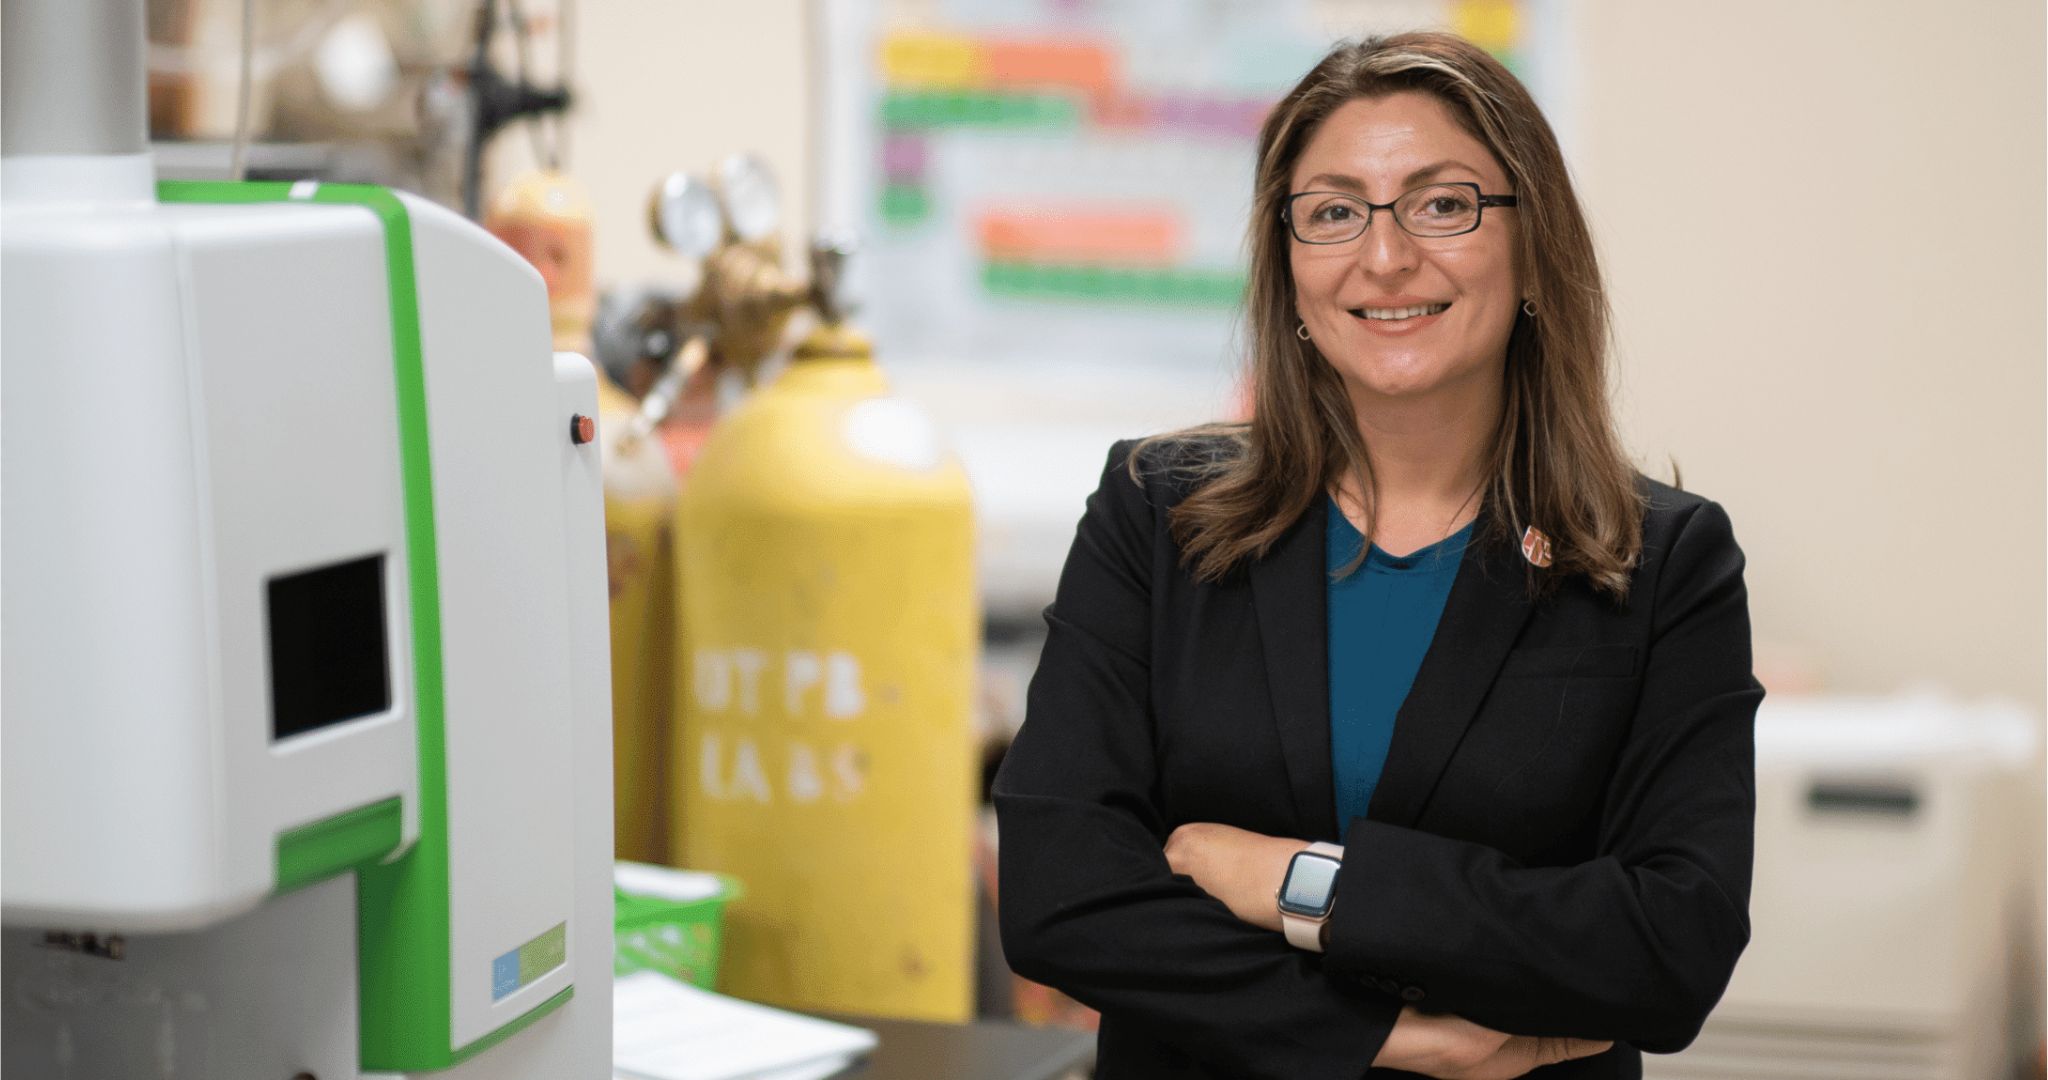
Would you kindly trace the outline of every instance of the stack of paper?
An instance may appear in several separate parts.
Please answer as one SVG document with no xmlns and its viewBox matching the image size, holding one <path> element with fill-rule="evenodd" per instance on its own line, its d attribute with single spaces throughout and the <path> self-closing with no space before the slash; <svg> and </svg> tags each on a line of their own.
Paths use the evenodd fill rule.
<svg viewBox="0 0 2048 1080">
<path fill-rule="evenodd" d="M 615 887 L 629 895 L 660 898 L 680 903 L 686 903 L 718 896 L 726 891 L 726 886 L 716 874 L 620 860 L 614 864 Z"/>
<path fill-rule="evenodd" d="M 614 980 L 614 1070 L 617 1077 L 633 1080 L 819 1080 L 843 1069 L 876 1047 L 876 1036 L 870 1031 L 737 1000 L 690 986 L 656 973 L 638 972 Z"/>
</svg>

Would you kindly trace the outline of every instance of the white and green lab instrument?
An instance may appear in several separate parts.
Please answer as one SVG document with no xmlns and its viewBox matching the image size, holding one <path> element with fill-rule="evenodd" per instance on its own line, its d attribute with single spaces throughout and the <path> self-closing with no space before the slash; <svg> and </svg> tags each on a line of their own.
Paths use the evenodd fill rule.
<svg viewBox="0 0 2048 1080">
<path fill-rule="evenodd" d="M 482 229 L 424 200 L 375 188 L 313 184 L 157 184 L 145 141 L 142 0 L 6 0 L 0 162 L 0 546 L 4 844 L 0 844 L 4 1070 L 8 1076 L 217 1080 L 418 1076 L 536 1080 L 608 1077 L 611 1045 L 612 811 L 605 566 L 593 370 L 581 357 L 552 352 L 546 296 L 537 273 Z"/>
</svg>

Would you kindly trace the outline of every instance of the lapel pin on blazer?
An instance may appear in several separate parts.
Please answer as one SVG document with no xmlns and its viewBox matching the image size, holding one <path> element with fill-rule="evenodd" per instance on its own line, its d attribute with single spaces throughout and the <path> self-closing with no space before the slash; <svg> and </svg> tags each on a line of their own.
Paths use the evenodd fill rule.
<svg viewBox="0 0 2048 1080">
<path fill-rule="evenodd" d="M 1552 555 L 1551 542 L 1547 536 L 1533 526 L 1525 527 L 1520 546 L 1522 554 L 1528 562 L 1540 568 L 1548 568 L 1552 563 Z"/>
</svg>

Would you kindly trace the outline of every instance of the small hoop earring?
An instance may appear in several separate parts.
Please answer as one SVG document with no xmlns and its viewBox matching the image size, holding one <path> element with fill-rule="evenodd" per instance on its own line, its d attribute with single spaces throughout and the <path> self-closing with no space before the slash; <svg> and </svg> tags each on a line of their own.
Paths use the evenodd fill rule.
<svg viewBox="0 0 2048 1080">
<path fill-rule="evenodd" d="M 1298 323 L 1296 334 L 1298 338 L 1304 341 L 1310 340 L 1310 334 L 1304 321 Z"/>
<path fill-rule="evenodd" d="M 1525 314 L 1532 318 L 1537 315 L 1537 311 L 1531 300 L 1525 300 L 1522 305 L 1522 309 Z"/>
</svg>

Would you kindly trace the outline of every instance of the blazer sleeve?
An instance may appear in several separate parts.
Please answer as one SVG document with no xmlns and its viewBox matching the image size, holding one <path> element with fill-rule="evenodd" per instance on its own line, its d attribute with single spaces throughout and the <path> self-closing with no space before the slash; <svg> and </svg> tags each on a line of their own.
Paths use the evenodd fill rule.
<svg viewBox="0 0 2048 1080">
<path fill-rule="evenodd" d="M 1752 674 L 1743 556 L 1721 506 L 1703 501 L 1680 527 L 1655 584 L 1647 664 L 1639 702 L 1614 767 L 1598 825 L 1598 858 L 1572 867 L 1528 867 L 1490 847 L 1373 821 L 1356 820 L 1346 834 L 1346 856 L 1328 934 L 1331 970 L 1410 982 L 1426 994 L 1426 1005 L 1498 1030 L 1618 1040 L 1655 1053 L 1675 1053 L 1693 1041 L 1721 995 L 1748 940 L 1755 797 L 1754 717 L 1764 692 Z"/>
<path fill-rule="evenodd" d="M 1067 993 L 1117 1021 L 1170 1033 L 1176 1046 L 1234 1076 L 1287 1079 L 1363 1077 L 1399 1015 L 1399 1000 L 1321 971 L 1320 960 L 1287 945 L 1280 936 L 1244 923 L 1186 876 L 1173 874 L 1162 851 L 1168 830 L 1153 795 L 1156 771 L 1149 689 L 1154 513 L 1125 466 L 1131 443 L 1115 445 L 1098 489 L 1090 498 L 1046 618 L 1049 634 L 1028 691 L 1026 719 L 995 780 L 993 798 L 999 821 L 999 924 L 1007 961 L 1019 974 Z"/>
</svg>

